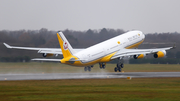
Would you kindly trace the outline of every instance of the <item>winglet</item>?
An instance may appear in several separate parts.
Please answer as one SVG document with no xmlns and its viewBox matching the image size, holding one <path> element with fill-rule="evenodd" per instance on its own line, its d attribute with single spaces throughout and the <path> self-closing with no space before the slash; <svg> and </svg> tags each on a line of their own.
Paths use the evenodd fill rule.
<svg viewBox="0 0 180 101">
<path fill-rule="evenodd" d="M 13 48 L 11 46 L 5 43 L 2 43 L 8 48 Z"/>
<path fill-rule="evenodd" d="M 175 45 L 171 48 L 174 49 L 176 48 L 176 44 L 173 44 Z"/>
</svg>

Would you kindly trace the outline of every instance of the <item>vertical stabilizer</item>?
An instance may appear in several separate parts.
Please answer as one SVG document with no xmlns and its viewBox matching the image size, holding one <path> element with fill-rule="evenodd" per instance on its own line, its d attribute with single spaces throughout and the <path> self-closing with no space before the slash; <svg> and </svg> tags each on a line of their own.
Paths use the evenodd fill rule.
<svg viewBox="0 0 180 101">
<path fill-rule="evenodd" d="M 58 32 L 57 35 L 59 42 L 63 55 L 64 58 L 71 56 L 74 54 L 75 54 L 75 53 L 72 47 L 68 41 L 65 37 L 62 32 Z"/>
</svg>

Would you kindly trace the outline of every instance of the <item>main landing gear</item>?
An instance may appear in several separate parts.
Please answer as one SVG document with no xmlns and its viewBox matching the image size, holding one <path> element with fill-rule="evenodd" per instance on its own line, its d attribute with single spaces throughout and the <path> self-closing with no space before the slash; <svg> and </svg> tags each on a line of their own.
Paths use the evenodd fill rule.
<svg viewBox="0 0 180 101">
<path fill-rule="evenodd" d="M 118 60 L 117 67 L 114 68 L 114 71 L 117 72 L 117 71 L 121 72 L 121 69 L 125 66 L 123 64 L 123 60 L 119 58 Z"/>
<path fill-rule="evenodd" d="M 93 68 L 93 66 L 86 66 L 88 67 L 84 67 L 84 71 L 91 71 L 91 68 Z"/>
</svg>

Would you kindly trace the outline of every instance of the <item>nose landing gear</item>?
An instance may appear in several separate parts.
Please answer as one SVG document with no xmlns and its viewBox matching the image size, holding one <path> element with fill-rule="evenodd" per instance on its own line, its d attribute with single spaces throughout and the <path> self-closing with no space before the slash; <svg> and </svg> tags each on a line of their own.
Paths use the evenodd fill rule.
<svg viewBox="0 0 180 101">
<path fill-rule="evenodd" d="M 99 63 L 100 69 L 105 69 L 106 63 Z"/>
<path fill-rule="evenodd" d="M 88 67 L 84 67 L 84 71 L 91 71 L 91 68 L 94 66 L 86 66 Z"/>
</svg>

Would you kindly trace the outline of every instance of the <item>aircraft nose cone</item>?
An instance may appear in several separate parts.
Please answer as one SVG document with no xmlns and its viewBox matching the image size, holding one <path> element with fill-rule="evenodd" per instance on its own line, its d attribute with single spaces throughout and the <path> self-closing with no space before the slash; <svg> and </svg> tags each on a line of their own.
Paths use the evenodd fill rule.
<svg viewBox="0 0 180 101">
<path fill-rule="evenodd" d="M 143 33 L 143 38 L 144 40 L 145 36 Z"/>
</svg>

